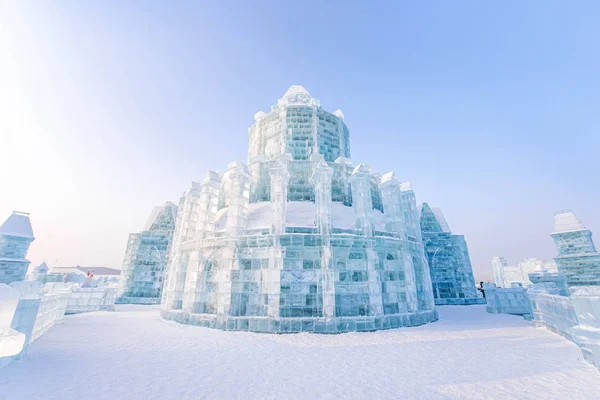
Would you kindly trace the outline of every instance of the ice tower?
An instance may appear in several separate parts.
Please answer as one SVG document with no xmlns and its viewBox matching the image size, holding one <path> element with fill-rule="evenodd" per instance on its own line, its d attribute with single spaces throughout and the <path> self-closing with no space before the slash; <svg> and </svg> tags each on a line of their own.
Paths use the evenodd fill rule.
<svg viewBox="0 0 600 400">
<path fill-rule="evenodd" d="M 558 255 L 555 259 L 559 273 L 566 277 L 568 286 L 596 285 L 600 285 L 600 255 L 596 250 L 592 238 L 592 233 L 579 220 L 571 210 L 566 210 L 555 213 L 553 228 L 551 235 L 555 243 L 558 250 Z"/>
<path fill-rule="evenodd" d="M 164 274 L 168 258 L 168 253 L 173 236 L 177 212 L 177 206 L 170 202 L 166 202 L 164 206 L 155 207 L 150 216 L 142 232 L 130 234 L 122 267 L 117 303 L 154 304 L 160 303 L 162 293 Z"/>
<path fill-rule="evenodd" d="M 466 242 L 463 235 L 456 235 L 452 233 L 444 216 L 439 208 L 431 208 L 427 203 L 423 203 L 421 210 L 420 223 L 425 250 L 430 268 L 435 301 L 436 305 L 460 305 L 485 303 L 484 299 L 478 298 L 471 264 Z"/>
<path fill-rule="evenodd" d="M 24 280 L 27 272 L 30 261 L 25 258 L 31 243 L 34 239 L 33 233 L 28 213 L 14 211 L 9 217 L 0 227 L 0 283 L 8 284 L 14 282 Z"/>
<path fill-rule="evenodd" d="M 181 198 L 161 309 L 162 316 L 179 322 L 222 329 L 277 333 L 302 331 L 328 333 L 371 330 L 420 325 L 437 319 L 429 270 L 422 245 L 415 196 L 409 185 L 400 183 L 392 172 L 382 176 L 364 164 L 353 165 L 350 159 L 349 133 L 340 110 L 330 114 L 301 86 L 292 86 L 269 112 L 258 112 L 249 131 L 248 165 L 237 162 L 230 163 L 224 173 L 209 172 L 201 182 L 193 182 Z"/>
</svg>

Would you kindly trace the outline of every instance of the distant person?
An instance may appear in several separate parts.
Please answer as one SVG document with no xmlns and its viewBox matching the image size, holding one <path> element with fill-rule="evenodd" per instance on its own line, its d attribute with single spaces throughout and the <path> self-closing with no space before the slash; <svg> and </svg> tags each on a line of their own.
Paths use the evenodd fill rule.
<svg viewBox="0 0 600 400">
<path fill-rule="evenodd" d="M 480 289 L 479 289 L 481 292 L 484 299 L 486 298 L 485 295 L 484 287 L 483 286 L 484 282 L 482 280 L 480 283 Z"/>
</svg>

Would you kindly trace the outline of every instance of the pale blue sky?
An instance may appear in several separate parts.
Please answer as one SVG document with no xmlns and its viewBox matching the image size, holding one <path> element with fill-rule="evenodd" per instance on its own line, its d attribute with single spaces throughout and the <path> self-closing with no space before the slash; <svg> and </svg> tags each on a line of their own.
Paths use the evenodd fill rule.
<svg viewBox="0 0 600 400">
<path fill-rule="evenodd" d="M 29 253 L 33 263 L 99 265 L 120 268 L 128 233 L 140 230 L 153 206 L 178 199 L 191 180 L 201 179 L 207 169 L 223 170 L 230 160 L 246 160 L 247 130 L 256 111 L 269 109 L 291 84 L 303 84 L 328 110 L 343 109 L 350 131 L 353 162 L 366 162 L 382 173 L 392 169 L 412 183 L 419 200 L 442 208 L 453 231 L 466 236 L 477 278 L 491 278 L 490 257 L 503 254 L 512 264 L 525 257 L 550 258 L 556 253 L 549 234 L 554 211 L 571 207 L 588 227 L 600 235 L 600 112 L 600 2 L 529 1 L 367 2 L 252 2 L 17 1 L 0 4 L 0 130 L 2 137 L 0 219 L 15 209 L 31 212 L 36 239 Z"/>
</svg>

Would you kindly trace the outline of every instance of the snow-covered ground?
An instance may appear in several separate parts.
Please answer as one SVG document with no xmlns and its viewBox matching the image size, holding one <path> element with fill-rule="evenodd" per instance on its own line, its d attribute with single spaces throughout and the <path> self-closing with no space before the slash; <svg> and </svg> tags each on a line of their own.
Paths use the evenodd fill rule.
<svg viewBox="0 0 600 400">
<path fill-rule="evenodd" d="M 440 321 L 420 327 L 365 333 L 351 333 L 331 336 L 310 334 L 273 335 L 238 332 L 226 332 L 178 324 L 160 320 L 156 306 L 121 306 L 114 312 L 101 312 L 67 316 L 64 323 L 53 328 L 30 346 L 28 356 L 23 360 L 0 370 L 0 399 L 294 399 L 298 398 L 341 399 L 360 398 L 417 399 L 597 399 L 600 392 L 600 372 L 582 359 L 581 352 L 576 345 L 542 328 L 533 328 L 520 317 L 486 314 L 483 306 L 439 306 Z"/>
</svg>

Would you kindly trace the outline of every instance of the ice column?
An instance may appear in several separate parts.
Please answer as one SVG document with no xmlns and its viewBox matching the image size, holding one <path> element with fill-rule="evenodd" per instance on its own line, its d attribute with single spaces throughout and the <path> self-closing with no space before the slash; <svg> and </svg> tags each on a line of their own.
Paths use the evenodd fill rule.
<svg viewBox="0 0 600 400">
<path fill-rule="evenodd" d="M 263 170 L 264 156 L 254 156 L 249 163 L 248 168 L 252 179 L 251 186 L 250 201 L 255 202 L 264 201 L 262 190 L 263 192 L 263 186 L 262 182 L 263 176 L 262 172 Z"/>
<path fill-rule="evenodd" d="M 243 163 L 237 162 L 233 162 L 228 165 L 228 176 L 229 180 L 228 189 L 228 208 L 226 224 L 227 235 L 230 237 L 239 235 L 246 226 L 247 222 L 249 197 L 250 176 L 247 168 Z"/>
<path fill-rule="evenodd" d="M 335 163 L 340 165 L 339 169 L 340 171 L 339 179 L 339 183 L 341 190 L 343 194 L 343 198 L 342 200 L 345 205 L 351 205 L 351 197 L 349 193 L 349 188 L 348 177 L 352 169 L 351 165 L 352 163 L 349 158 L 342 157 L 338 157 L 335 161 Z"/>
<path fill-rule="evenodd" d="M 359 164 L 354 170 L 349 179 L 351 187 L 354 212 L 355 211 L 356 227 L 361 230 L 364 236 L 369 237 L 373 237 L 373 231 L 374 227 L 372 214 L 371 179 L 372 174 L 370 168 L 363 164 Z M 368 242 L 367 248 L 365 249 L 367 260 L 368 291 L 369 297 L 369 315 L 383 315 L 382 289 L 380 277 L 375 268 L 378 264 L 378 257 L 372 246 L 373 242 Z"/>
<path fill-rule="evenodd" d="M 204 278 L 202 268 L 203 260 L 198 250 L 206 236 L 214 232 L 220 191 L 220 178 L 218 173 L 213 171 L 209 171 L 200 185 L 199 190 L 197 219 L 195 235 L 196 241 L 196 249 L 192 250 L 187 266 L 184 303 L 183 307 L 185 311 L 193 313 L 202 312 L 199 305 L 206 303 L 206 291 L 202 290 Z"/>
<path fill-rule="evenodd" d="M 390 172 L 383 175 L 379 188 L 384 211 L 385 229 L 388 231 L 398 233 L 401 239 L 406 239 L 406 235 L 402 202 L 402 198 L 400 182 L 396 178 L 394 172 Z"/>
<path fill-rule="evenodd" d="M 311 178 L 315 188 L 316 220 L 316 224 L 319 229 L 319 234 L 329 236 L 331 232 L 331 205 L 332 201 L 331 194 L 331 190 L 333 171 L 325 161 L 321 153 L 315 156 L 314 153 L 312 157 L 313 163 L 313 173 Z"/>
<path fill-rule="evenodd" d="M 286 217 L 286 210 L 289 176 L 288 167 L 288 163 L 291 159 L 291 155 L 286 153 L 278 156 L 278 157 L 274 164 L 270 169 L 271 187 L 271 202 L 273 209 L 273 217 L 271 229 L 273 234 L 278 235 L 285 233 Z"/>
<path fill-rule="evenodd" d="M 319 145 L 318 130 L 319 124 L 318 111 L 318 106 L 313 104 L 312 109 L 312 131 L 313 145 L 312 154 L 317 155 L 315 154 L 319 154 Z"/>
<path fill-rule="evenodd" d="M 274 236 L 274 241 L 273 246 L 269 251 L 269 268 L 262 271 L 263 275 L 263 283 L 262 292 L 268 296 L 267 315 L 272 318 L 279 318 L 280 314 L 280 295 L 281 271 L 283 268 L 283 249 L 280 244 L 280 235 L 285 233 L 287 210 L 286 212 L 289 177 L 288 163 L 291 159 L 291 154 L 285 153 L 278 156 L 275 162 L 269 170 L 271 182 L 271 204 L 273 208 L 273 215 L 271 223 L 271 231 Z"/>
<path fill-rule="evenodd" d="M 343 125 L 344 115 L 344 114 L 340 108 L 332 113 L 341 120 L 337 123 L 338 133 L 337 131 L 339 142 L 339 151 L 340 157 L 347 156 L 345 157 L 350 157 L 347 139 L 344 133 Z"/>
<path fill-rule="evenodd" d="M 363 164 L 359 164 L 354 170 L 349 178 L 349 182 L 351 186 L 352 194 L 353 207 L 355 214 L 355 226 L 362 231 L 364 235 L 369 237 L 373 236 L 373 227 L 371 187 L 370 183 L 371 177 L 371 171 L 369 167 Z"/>
<path fill-rule="evenodd" d="M 231 304 L 231 293 L 232 287 L 231 274 L 231 270 L 238 269 L 237 260 L 237 243 L 238 237 L 247 226 L 250 183 L 251 179 L 247 167 L 243 163 L 237 162 L 229 163 L 227 173 L 229 182 L 227 193 L 228 207 L 226 225 L 226 230 L 228 239 L 226 246 L 222 251 L 222 257 L 223 265 L 218 268 L 218 289 L 217 312 L 219 316 L 228 316 Z"/>
<path fill-rule="evenodd" d="M 315 191 L 316 217 L 316 222 L 322 241 L 321 268 L 323 304 L 323 317 L 328 318 L 335 317 L 335 277 L 336 271 L 330 268 L 331 254 L 330 237 L 332 225 L 331 220 L 332 188 L 332 182 L 333 170 L 325 161 L 321 154 L 314 154 L 310 157 L 313 162 L 313 173 L 311 178 Z"/>
<path fill-rule="evenodd" d="M 430 271 L 428 263 L 424 253 L 420 225 L 420 220 L 417 208 L 415 195 L 411 187 L 409 182 L 401 183 L 402 205 L 404 214 L 406 230 L 409 241 L 413 241 L 417 243 L 421 246 L 420 253 L 420 257 L 413 257 L 413 262 L 416 280 L 418 301 L 419 301 L 419 308 L 423 310 L 432 310 L 434 307 L 434 299 Z"/>
<path fill-rule="evenodd" d="M 189 252 L 183 250 L 186 243 L 195 238 L 200 198 L 200 184 L 197 182 L 192 182 L 191 188 L 181 198 L 178 210 L 176 226 L 171 251 L 172 256 L 169 259 L 166 283 L 163 290 L 163 309 L 169 310 L 182 308 L 184 290 L 188 265 Z"/>
<path fill-rule="evenodd" d="M 379 188 L 384 211 L 385 227 L 387 231 L 398 233 L 400 238 L 406 241 L 406 235 L 402 199 L 401 186 L 393 171 L 383 175 Z M 402 255 L 405 275 L 406 285 L 407 307 L 409 312 L 413 312 L 417 310 L 418 306 L 418 302 L 414 267 L 407 244 L 403 242 Z"/>
</svg>

